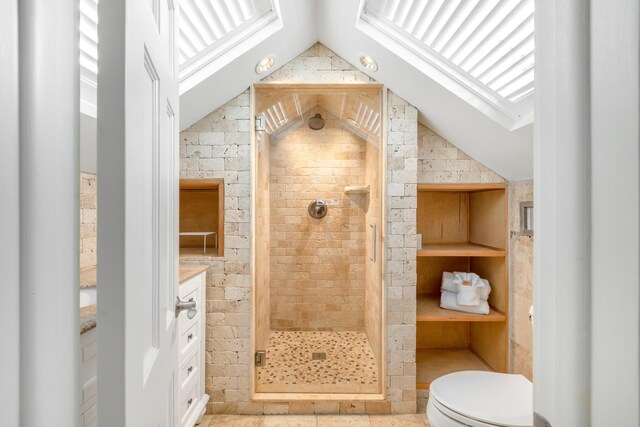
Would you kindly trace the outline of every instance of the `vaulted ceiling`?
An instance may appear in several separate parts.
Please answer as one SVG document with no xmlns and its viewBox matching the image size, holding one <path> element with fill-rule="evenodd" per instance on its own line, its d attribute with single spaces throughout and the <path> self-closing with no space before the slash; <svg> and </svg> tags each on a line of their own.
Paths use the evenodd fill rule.
<svg viewBox="0 0 640 427">
<path fill-rule="evenodd" d="M 221 51 L 216 59 L 196 71 L 183 66 L 181 86 L 181 128 L 186 128 L 264 77 L 255 73 L 256 62 L 271 54 L 276 60 L 273 72 L 319 41 L 349 62 L 389 88 L 419 109 L 419 120 L 474 158 L 510 180 L 524 179 L 532 177 L 533 65 L 533 0 L 284 0 L 272 1 L 184 0 L 193 14 L 194 6 L 215 5 L 223 10 L 227 20 L 217 25 L 229 29 L 228 39 L 252 26 L 253 32 L 244 36 L 244 45 Z M 363 53 L 373 56 L 379 66 L 376 72 L 364 69 L 359 60 Z M 235 13 L 231 9 L 231 3 L 239 4 Z M 223 30 L 215 36 L 224 39 Z M 214 39 L 211 29 L 209 39 Z"/>
<path fill-rule="evenodd" d="M 509 180 L 526 179 L 532 177 L 533 103 L 534 81 L 533 0 L 180 0 L 178 55 L 180 70 L 180 128 L 184 129 L 235 97 L 249 86 L 265 77 L 256 73 L 256 63 L 270 55 L 276 60 L 273 72 L 319 41 L 349 62 L 418 108 L 420 121 L 473 157 Z M 94 10 L 98 0 L 81 0 L 81 21 L 82 75 L 88 88 L 95 73 L 92 55 L 96 52 L 94 34 L 97 17 Z M 366 70 L 359 61 L 363 53 L 373 57 L 379 66 L 376 71 Z"/>
</svg>

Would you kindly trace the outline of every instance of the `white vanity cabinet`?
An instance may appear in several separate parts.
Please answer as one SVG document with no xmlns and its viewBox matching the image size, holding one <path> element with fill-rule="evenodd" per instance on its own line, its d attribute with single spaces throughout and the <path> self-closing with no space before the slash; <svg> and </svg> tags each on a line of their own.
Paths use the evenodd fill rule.
<svg viewBox="0 0 640 427">
<path fill-rule="evenodd" d="M 80 421 L 79 425 L 83 427 L 97 427 L 97 331 L 95 327 L 81 334 L 80 338 L 81 356 L 81 381 L 82 389 L 81 394 L 80 417 Z"/>
<path fill-rule="evenodd" d="M 202 268 L 196 268 L 189 266 L 193 272 L 201 270 L 180 282 L 179 290 L 179 299 L 184 302 L 195 301 L 197 311 L 194 317 L 189 319 L 187 310 L 181 312 L 178 317 L 178 369 L 176 374 L 177 386 L 177 398 L 175 402 L 176 426 L 192 427 L 200 420 L 205 411 L 209 396 L 205 394 L 204 370 L 205 346 L 205 313 L 206 301 L 205 297 L 206 279 L 206 271 Z M 181 266 L 181 279 L 183 275 Z"/>
</svg>

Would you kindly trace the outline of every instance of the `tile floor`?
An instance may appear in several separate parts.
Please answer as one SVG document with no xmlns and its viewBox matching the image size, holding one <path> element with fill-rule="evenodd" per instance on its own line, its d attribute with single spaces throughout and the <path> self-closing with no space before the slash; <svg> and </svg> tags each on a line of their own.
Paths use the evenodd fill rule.
<svg viewBox="0 0 640 427">
<path fill-rule="evenodd" d="M 426 415 L 422 414 L 413 414 L 411 415 L 270 415 L 266 416 L 222 415 L 205 415 L 198 427 L 212 427 L 216 426 L 235 427 L 424 427 L 429 425 Z"/>
<path fill-rule="evenodd" d="M 269 392 L 283 392 L 290 391 L 292 386 L 305 385 L 305 392 L 318 391 L 376 393 L 379 386 L 375 359 L 365 333 L 356 331 L 341 331 L 337 332 L 321 331 L 271 331 L 268 341 L 266 367 L 257 369 L 258 391 Z M 327 358 L 323 360 L 313 360 L 312 353 L 324 353 Z"/>
</svg>

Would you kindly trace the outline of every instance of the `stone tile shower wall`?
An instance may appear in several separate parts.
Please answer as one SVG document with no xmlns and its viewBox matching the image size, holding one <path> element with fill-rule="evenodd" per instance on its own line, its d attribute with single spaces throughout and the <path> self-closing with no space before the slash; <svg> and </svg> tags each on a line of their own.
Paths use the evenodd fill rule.
<svg viewBox="0 0 640 427">
<path fill-rule="evenodd" d="M 196 179 L 223 178 L 225 187 L 225 223 L 224 227 L 225 249 L 223 257 L 196 258 L 181 258 L 180 263 L 208 265 L 207 278 L 205 381 L 205 391 L 211 397 L 206 409 L 210 413 L 242 413 L 241 407 L 250 401 L 250 373 L 253 368 L 250 339 L 251 322 L 250 229 L 250 132 L 250 102 L 249 89 L 227 103 L 211 113 L 180 134 L 180 177 Z"/>
<path fill-rule="evenodd" d="M 97 255 L 96 251 L 97 241 L 97 181 L 96 174 L 81 172 L 80 177 L 80 269 L 95 268 L 97 263 Z"/>
<path fill-rule="evenodd" d="M 346 195 L 344 186 L 364 184 L 366 142 L 343 127 L 336 118 L 321 108 L 315 108 L 304 115 L 304 123 L 280 138 L 270 138 L 270 223 L 271 243 L 270 260 L 271 330 L 362 331 L 364 326 L 365 225 L 362 195 Z M 325 218 L 315 220 L 307 212 L 307 205 L 318 198 L 330 203 Z M 306 125 L 308 118 L 319 112 L 325 119 L 325 128 L 313 131 Z"/>
<path fill-rule="evenodd" d="M 181 258 L 181 263 L 204 263 L 210 266 L 207 271 L 206 392 L 212 397 L 207 407 L 208 413 L 410 413 L 415 411 L 415 253 L 415 230 L 417 126 L 417 110 L 390 93 L 388 107 L 395 107 L 397 116 L 391 117 L 388 126 L 393 135 L 387 145 L 388 161 L 396 166 L 396 175 L 388 173 L 388 180 L 398 183 L 407 178 L 408 194 L 403 193 L 387 200 L 387 230 L 390 242 L 386 247 L 387 255 L 393 259 L 392 268 L 386 272 L 386 375 L 387 399 L 382 401 L 320 401 L 264 403 L 250 401 L 250 373 L 253 368 L 250 342 L 251 314 L 250 241 L 250 159 L 249 144 L 250 104 L 248 90 L 181 133 L 181 178 L 225 178 L 225 256 L 221 258 Z M 267 77 L 265 81 L 316 83 L 356 82 L 371 82 L 371 78 L 353 67 L 330 50 L 318 43 L 295 59 Z M 413 169 L 403 172 L 405 166 Z"/>
<path fill-rule="evenodd" d="M 418 134 L 417 109 L 396 95 L 389 91 L 387 99 L 388 123 L 387 156 L 386 175 L 387 179 L 386 208 L 386 237 L 385 241 L 386 253 L 385 279 L 386 283 L 386 324 L 387 398 L 391 404 L 391 413 L 416 413 L 416 408 L 416 228 L 418 149 Z"/>
</svg>

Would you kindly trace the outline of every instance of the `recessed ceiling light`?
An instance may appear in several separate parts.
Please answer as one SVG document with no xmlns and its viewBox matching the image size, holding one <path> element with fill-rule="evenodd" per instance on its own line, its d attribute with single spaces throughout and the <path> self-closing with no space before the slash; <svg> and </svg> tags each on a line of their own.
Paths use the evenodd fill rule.
<svg viewBox="0 0 640 427">
<path fill-rule="evenodd" d="M 264 58 L 258 62 L 255 68 L 256 73 L 258 74 L 262 74 L 272 68 L 275 63 L 275 56 L 271 55 Z"/>
<path fill-rule="evenodd" d="M 375 71 L 373 72 L 377 71 L 378 67 L 378 66 L 376 62 L 371 56 L 364 54 L 360 56 L 360 62 L 363 67 L 368 70 Z"/>
</svg>

